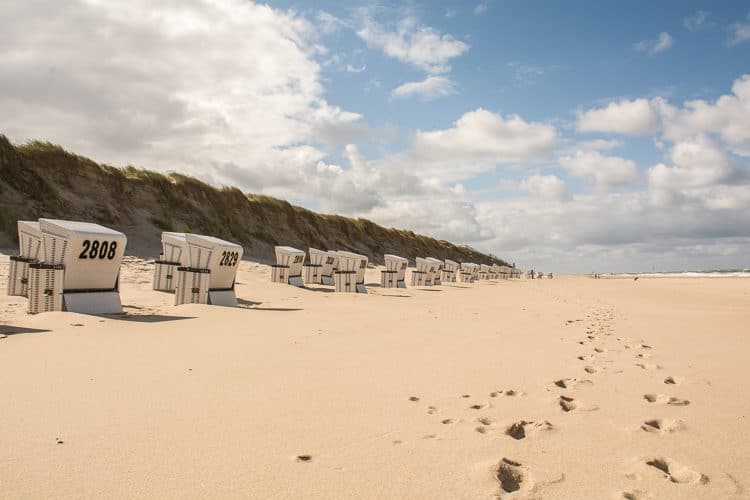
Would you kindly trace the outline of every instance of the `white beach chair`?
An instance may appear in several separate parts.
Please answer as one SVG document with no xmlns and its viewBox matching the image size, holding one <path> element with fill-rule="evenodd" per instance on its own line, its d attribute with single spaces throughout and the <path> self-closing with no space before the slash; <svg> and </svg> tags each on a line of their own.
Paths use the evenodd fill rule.
<svg viewBox="0 0 750 500">
<path fill-rule="evenodd" d="M 9 257 L 9 273 L 7 287 L 7 294 L 10 296 L 19 296 L 28 297 L 29 264 L 39 263 L 42 258 L 42 236 L 38 221 L 21 221 L 17 221 L 19 245 L 19 255 Z"/>
<path fill-rule="evenodd" d="M 243 253 L 243 247 L 235 243 L 210 236 L 187 233 L 183 235 L 186 243 L 185 249 L 180 260 L 182 265 L 177 268 L 177 276 L 175 288 L 175 305 L 188 304 L 210 304 L 224 306 L 237 306 L 237 301 L 235 293 L 236 275 Z"/>
<path fill-rule="evenodd" d="M 384 257 L 386 270 L 381 271 L 381 288 L 406 288 L 405 281 L 405 272 L 408 265 L 408 260 L 405 258 L 389 254 L 385 254 Z"/>
<path fill-rule="evenodd" d="M 127 240 L 123 233 L 92 223 L 51 219 L 39 219 L 39 231 L 41 235 L 41 250 L 38 261 L 28 265 L 28 313 L 33 314 L 52 311 L 68 311 L 89 314 L 122 313 L 122 308 L 119 295 L 119 271 Z M 33 240 L 38 237 L 38 233 L 29 235 L 25 244 L 37 245 Z M 30 233 L 34 233 L 34 226 L 29 224 Z"/>
<path fill-rule="evenodd" d="M 364 281 L 368 260 L 367 256 L 345 251 L 337 251 L 338 258 L 337 269 L 334 273 L 335 291 L 340 292 L 367 293 L 367 290 Z"/>
<path fill-rule="evenodd" d="M 163 232 L 161 238 L 161 251 L 159 259 L 154 262 L 154 275 L 152 289 L 157 291 L 174 292 L 176 283 L 177 268 L 183 266 L 189 266 L 188 258 L 187 243 L 185 237 L 185 233 L 169 232 Z"/>
<path fill-rule="evenodd" d="M 322 284 L 322 274 L 326 265 L 326 261 L 328 258 L 327 252 L 313 248 L 308 248 L 309 262 L 303 265 L 304 283 L 307 284 Z M 330 275 L 331 271 L 330 266 L 328 266 L 328 274 Z"/>
<path fill-rule="evenodd" d="M 461 282 L 466 283 L 474 283 L 474 268 L 476 265 L 472 263 L 460 263 L 460 270 Z"/>
<path fill-rule="evenodd" d="M 443 266 L 441 273 L 441 281 L 445 283 L 453 283 L 457 281 L 457 274 L 460 268 L 460 264 L 452 260 L 446 259 Z"/>
<path fill-rule="evenodd" d="M 272 282 L 287 284 L 300 287 L 303 287 L 302 270 L 305 258 L 305 252 L 295 248 L 287 246 L 275 246 L 276 261 L 276 265 L 272 265 Z"/>
<path fill-rule="evenodd" d="M 415 258 L 416 264 L 416 268 L 412 270 L 411 277 L 411 286 L 427 286 L 430 269 L 432 268 L 432 264 L 427 259 L 420 257 Z"/>
<path fill-rule="evenodd" d="M 444 264 L 443 261 L 432 257 L 427 257 L 426 260 L 431 263 L 431 265 L 426 282 L 426 284 L 435 285 L 441 285 L 441 272 Z"/>
<path fill-rule="evenodd" d="M 485 280 L 489 279 L 489 274 L 490 266 L 485 264 L 481 264 L 479 267 L 479 279 L 481 280 Z"/>
<path fill-rule="evenodd" d="M 328 285 L 335 286 L 334 274 L 337 269 L 338 265 L 338 253 L 335 251 L 329 250 L 326 252 L 327 256 L 321 270 L 321 284 Z"/>
</svg>

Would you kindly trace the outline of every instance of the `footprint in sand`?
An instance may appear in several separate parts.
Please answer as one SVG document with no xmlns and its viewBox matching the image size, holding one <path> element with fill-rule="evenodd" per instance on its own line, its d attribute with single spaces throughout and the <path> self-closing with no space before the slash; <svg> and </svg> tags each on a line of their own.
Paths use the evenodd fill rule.
<svg viewBox="0 0 750 500">
<path fill-rule="evenodd" d="M 431 415 L 436 413 L 438 409 L 434 406 L 428 406 L 427 413 Z"/>
<path fill-rule="evenodd" d="M 481 404 L 474 404 L 469 407 L 469 409 L 476 410 L 481 410 L 487 407 L 489 405 Z"/>
<path fill-rule="evenodd" d="M 669 396 L 661 394 L 644 394 L 643 398 L 650 403 L 664 404 L 674 406 L 686 406 L 690 404 L 689 400 Z"/>
<path fill-rule="evenodd" d="M 648 492 L 641 490 L 632 490 L 628 491 L 624 491 L 619 498 L 626 500 L 644 500 L 653 498 Z"/>
<path fill-rule="evenodd" d="M 708 476 L 684 466 L 669 458 L 663 457 L 653 457 L 645 460 L 645 464 L 661 472 L 665 478 L 674 483 L 706 484 L 710 481 Z"/>
<path fill-rule="evenodd" d="M 605 348 L 597 347 L 593 350 L 597 353 L 603 353 L 607 351 Z"/>
<path fill-rule="evenodd" d="M 505 493 L 513 493 L 519 491 L 527 491 L 531 489 L 533 485 L 529 471 L 520 463 L 507 458 L 503 458 L 493 469 L 492 473 L 499 485 L 500 490 L 497 494 L 502 495 Z"/>
<path fill-rule="evenodd" d="M 641 425 L 641 429 L 646 432 L 664 434 L 672 433 L 684 429 L 684 422 L 679 419 L 664 419 L 657 418 L 644 421 Z"/>
<path fill-rule="evenodd" d="M 598 369 L 594 367 L 590 366 L 586 366 L 585 368 L 584 366 L 584 371 L 585 371 L 590 374 L 597 373 L 598 371 Z"/>
<path fill-rule="evenodd" d="M 541 421 L 528 421 L 522 420 L 514 423 L 505 430 L 505 434 L 517 440 L 525 439 L 527 435 L 531 435 L 543 431 L 549 431 L 553 429 L 553 427 L 551 423 L 545 420 Z"/>
<path fill-rule="evenodd" d="M 560 395 L 558 399 L 558 404 L 564 412 L 570 412 L 575 410 L 579 411 L 588 412 L 598 411 L 599 407 L 595 405 L 590 405 L 586 406 L 581 404 L 581 402 L 571 397 L 563 395 Z"/>
<path fill-rule="evenodd" d="M 582 385 L 593 385 L 593 381 L 588 379 L 566 378 L 558 379 L 553 382 L 555 386 L 565 389 L 569 388 L 573 388 Z"/>
<path fill-rule="evenodd" d="M 577 404 L 573 398 L 562 395 L 559 398 L 559 405 L 564 412 L 569 412 L 574 410 L 578 408 Z"/>
<path fill-rule="evenodd" d="M 635 366 L 645 370 L 662 370 L 664 367 L 658 364 L 652 364 L 636 363 Z"/>
<path fill-rule="evenodd" d="M 447 425 L 452 424 L 456 421 L 455 420 L 451 418 L 446 418 L 448 419 L 443 419 L 441 422 L 441 424 Z"/>
<path fill-rule="evenodd" d="M 589 355 L 581 355 L 577 357 L 578 360 L 585 361 L 593 358 L 593 355 Z"/>
<path fill-rule="evenodd" d="M 684 379 L 680 377 L 677 377 L 669 376 L 664 380 L 664 384 L 671 385 L 678 385 L 682 383 Z"/>
</svg>

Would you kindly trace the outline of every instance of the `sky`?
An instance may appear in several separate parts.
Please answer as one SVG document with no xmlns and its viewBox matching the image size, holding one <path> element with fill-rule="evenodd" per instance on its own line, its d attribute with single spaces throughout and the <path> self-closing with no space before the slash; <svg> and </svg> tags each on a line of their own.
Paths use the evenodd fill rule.
<svg viewBox="0 0 750 500">
<path fill-rule="evenodd" d="M 750 1 L 552 1 L 518 0 L 395 2 L 286 0 L 264 4 L 243 0 L 13 0 L 0 3 L 0 132 L 18 143 L 33 139 L 49 141 L 101 162 L 189 174 L 215 185 L 234 185 L 245 191 L 276 196 L 317 211 L 366 218 L 387 226 L 405 228 L 492 253 L 522 267 L 562 273 L 663 271 L 750 268 Z"/>
</svg>

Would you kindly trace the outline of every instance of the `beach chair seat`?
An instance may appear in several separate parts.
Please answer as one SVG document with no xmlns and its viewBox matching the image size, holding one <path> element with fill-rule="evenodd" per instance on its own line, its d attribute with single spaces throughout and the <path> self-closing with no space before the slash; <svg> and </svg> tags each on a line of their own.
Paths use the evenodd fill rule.
<svg viewBox="0 0 750 500">
<path fill-rule="evenodd" d="M 28 291 L 29 303 L 28 310 L 31 314 L 54 311 L 67 311 L 88 314 L 101 314 L 122 313 L 122 307 L 119 294 L 119 280 L 120 266 L 127 240 L 123 233 L 93 223 L 41 218 L 38 227 L 41 234 L 41 244 L 38 262 L 28 264 Z"/>
<path fill-rule="evenodd" d="M 367 256 L 345 251 L 338 251 L 337 254 L 338 259 L 336 271 L 334 273 L 334 283 L 336 292 L 368 293 L 364 281 L 368 260 Z"/>
<path fill-rule="evenodd" d="M 305 252 L 295 248 L 287 246 L 275 246 L 276 264 L 272 266 L 272 282 L 287 284 L 300 287 L 304 285 L 302 277 L 302 272 L 305 259 Z"/>
<path fill-rule="evenodd" d="M 385 253 L 384 258 L 386 270 L 381 271 L 381 287 L 386 288 L 406 288 L 405 281 L 405 273 L 408 266 L 408 260 L 402 257 Z"/>
</svg>

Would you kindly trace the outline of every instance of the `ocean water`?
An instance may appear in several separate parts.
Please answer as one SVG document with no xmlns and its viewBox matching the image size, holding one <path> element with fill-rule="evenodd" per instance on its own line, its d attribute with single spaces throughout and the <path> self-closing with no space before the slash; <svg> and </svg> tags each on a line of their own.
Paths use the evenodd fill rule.
<svg viewBox="0 0 750 500">
<path fill-rule="evenodd" d="M 709 277 L 713 278 L 734 277 L 750 277 L 750 270 L 746 269 L 736 270 L 718 270 L 696 271 L 683 271 L 661 272 L 628 273 L 612 274 L 601 274 L 600 277 L 613 277 L 628 278 L 641 277 L 658 278 L 691 277 L 697 277 L 704 278 Z"/>
</svg>

